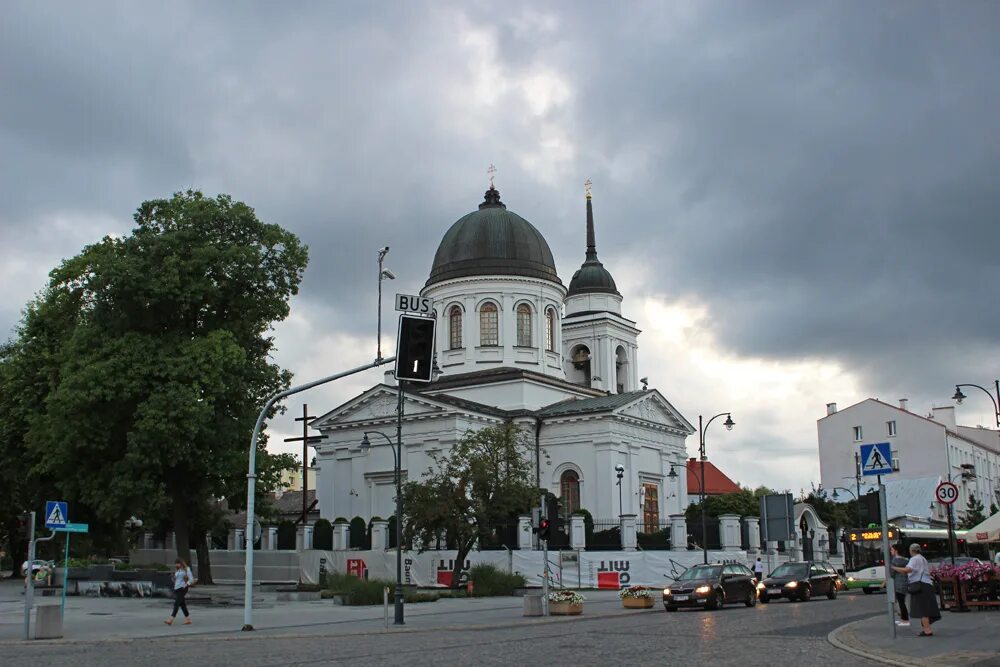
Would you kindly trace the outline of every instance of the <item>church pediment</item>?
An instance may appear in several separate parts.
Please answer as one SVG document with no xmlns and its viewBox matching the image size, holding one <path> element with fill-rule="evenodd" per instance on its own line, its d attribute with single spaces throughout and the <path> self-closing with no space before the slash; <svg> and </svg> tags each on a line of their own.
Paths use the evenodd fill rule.
<svg viewBox="0 0 1000 667">
<path fill-rule="evenodd" d="M 369 421 L 377 421 L 395 418 L 397 407 L 398 395 L 395 390 L 384 385 L 379 385 L 342 405 L 311 423 L 312 427 L 317 429 L 332 428 L 338 425 Z M 416 398 L 409 394 L 404 394 L 404 417 L 425 417 L 452 412 L 448 407 L 422 398 Z"/>
<path fill-rule="evenodd" d="M 630 417 L 690 432 L 694 431 L 692 426 L 658 391 L 647 391 L 642 397 L 616 410 L 615 413 L 624 417 Z"/>
</svg>

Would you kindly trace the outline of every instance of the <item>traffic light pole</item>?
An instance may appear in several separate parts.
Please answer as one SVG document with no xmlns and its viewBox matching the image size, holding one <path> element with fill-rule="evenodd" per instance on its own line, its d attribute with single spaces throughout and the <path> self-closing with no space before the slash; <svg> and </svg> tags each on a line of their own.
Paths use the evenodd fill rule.
<svg viewBox="0 0 1000 667">
<path fill-rule="evenodd" d="M 36 512 L 30 512 L 29 543 L 28 559 L 26 575 L 27 579 L 25 597 L 24 622 L 24 640 L 30 640 L 30 615 L 34 597 L 33 586 L 34 575 L 32 568 L 36 555 L 36 543 L 53 540 L 57 533 L 54 531 L 47 537 L 35 538 L 35 528 Z"/>
<path fill-rule="evenodd" d="M 253 545 L 255 506 L 256 458 L 258 438 L 268 413 L 276 402 L 286 397 L 347 376 L 394 362 L 396 356 L 377 359 L 371 363 L 308 383 L 287 389 L 269 398 L 259 414 L 252 436 L 249 450 L 247 500 L 247 530 L 246 535 L 250 536 L 249 547 L 245 550 L 244 619 L 243 631 L 254 631 L 252 620 L 252 595 L 254 552 Z"/>
<path fill-rule="evenodd" d="M 543 560 L 542 605 L 542 616 L 549 616 L 548 594 L 549 596 L 549 564 L 547 539 L 542 539 Z M 547 506 L 545 493 L 541 494 L 541 508 L 539 526 L 547 517 Z"/>
</svg>

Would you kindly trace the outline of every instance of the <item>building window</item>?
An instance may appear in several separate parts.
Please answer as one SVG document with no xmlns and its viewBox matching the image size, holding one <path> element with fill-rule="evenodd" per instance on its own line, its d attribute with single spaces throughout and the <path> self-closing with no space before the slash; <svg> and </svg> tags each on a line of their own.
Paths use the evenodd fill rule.
<svg viewBox="0 0 1000 667">
<path fill-rule="evenodd" d="M 458 306 L 453 306 L 449 312 L 449 349 L 458 349 L 462 348 L 462 309 Z"/>
<path fill-rule="evenodd" d="M 555 337 L 555 312 L 550 308 L 546 313 L 546 350 L 550 351 L 554 351 Z"/>
<path fill-rule="evenodd" d="M 517 345 L 527 347 L 532 346 L 532 330 L 531 332 L 532 323 L 531 308 L 526 304 L 520 304 L 517 309 Z"/>
<path fill-rule="evenodd" d="M 896 435 L 896 422 L 893 420 L 887 422 L 887 435 L 891 437 Z"/>
<path fill-rule="evenodd" d="M 496 305 L 492 303 L 485 303 L 480 310 L 480 346 L 499 346 L 498 331 L 498 313 Z"/>
<path fill-rule="evenodd" d="M 654 483 L 644 483 L 642 487 L 644 492 L 643 497 L 643 515 L 644 533 L 648 534 L 656 532 L 660 529 L 659 520 L 658 485 Z"/>
<path fill-rule="evenodd" d="M 853 429 L 854 436 L 854 440 L 858 442 L 862 441 L 863 437 L 862 432 L 862 426 L 854 426 Z"/>
<path fill-rule="evenodd" d="M 572 470 L 568 470 L 563 472 L 560 478 L 560 487 L 563 512 L 567 518 L 580 508 L 580 500 L 579 477 L 578 473 Z"/>
</svg>

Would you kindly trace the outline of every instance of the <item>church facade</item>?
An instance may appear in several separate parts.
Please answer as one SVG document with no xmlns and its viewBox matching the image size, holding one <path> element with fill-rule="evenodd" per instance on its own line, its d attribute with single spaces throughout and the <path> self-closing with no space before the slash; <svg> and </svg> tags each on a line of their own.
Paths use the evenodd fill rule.
<svg viewBox="0 0 1000 667">
<path fill-rule="evenodd" d="M 586 508 L 596 519 L 636 513 L 640 532 L 658 529 L 687 507 L 687 477 L 678 467 L 676 477 L 669 477 L 671 465 L 686 463 L 685 438 L 695 430 L 658 390 L 649 388 L 640 377 L 637 360 L 639 328 L 622 314 L 622 297 L 610 273 L 597 258 L 592 197 L 586 194 L 586 259 L 566 287 L 558 276 L 550 248 L 541 233 L 529 222 L 507 209 L 492 184 L 479 208 L 456 221 L 443 236 L 421 295 L 432 300 L 437 326 L 436 356 L 442 374 L 427 385 L 407 385 L 401 393 L 391 377 L 310 423 L 328 437 L 316 446 L 318 474 L 317 489 L 321 517 L 388 517 L 394 513 L 394 451 L 385 437 L 370 436 L 371 449 L 360 448 L 365 432 L 379 431 L 395 442 L 398 403 L 403 406 L 401 467 L 404 481 L 417 479 L 468 430 L 512 421 L 530 434 L 536 445 L 539 485 L 561 498 L 562 513 Z M 624 467 L 620 489 L 616 467 Z"/>
</svg>

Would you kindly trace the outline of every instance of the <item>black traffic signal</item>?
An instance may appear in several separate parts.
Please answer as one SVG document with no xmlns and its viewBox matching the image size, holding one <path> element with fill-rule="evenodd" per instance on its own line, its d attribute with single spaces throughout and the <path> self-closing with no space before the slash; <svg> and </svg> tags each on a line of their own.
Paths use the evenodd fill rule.
<svg viewBox="0 0 1000 667">
<path fill-rule="evenodd" d="M 17 515 L 17 534 L 22 539 L 27 539 L 29 536 L 30 530 L 31 517 L 30 513 L 27 512 Z"/>
<path fill-rule="evenodd" d="M 551 521 L 547 518 L 542 518 L 539 523 L 538 531 L 538 535 L 541 540 L 548 540 L 550 536 L 551 528 Z"/>
<path fill-rule="evenodd" d="M 421 382 L 430 382 L 432 378 L 435 336 L 435 320 L 430 318 L 400 314 L 397 343 L 396 376 L 398 380 Z"/>
</svg>

